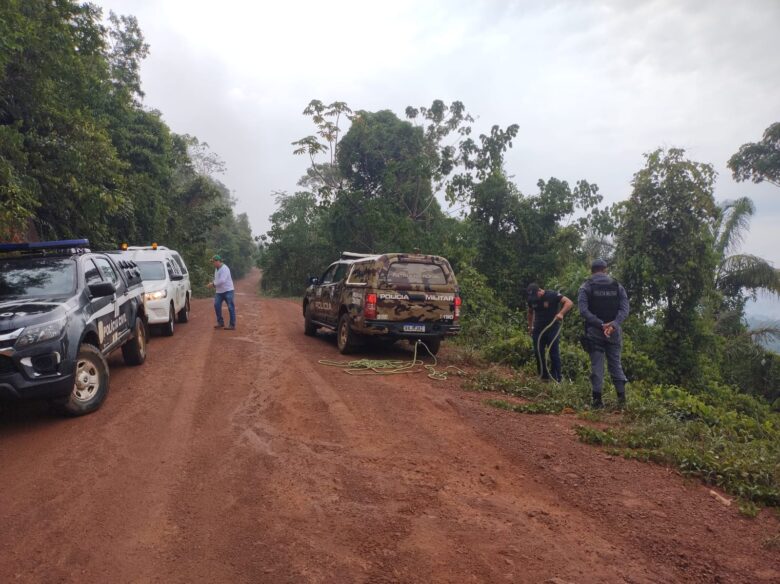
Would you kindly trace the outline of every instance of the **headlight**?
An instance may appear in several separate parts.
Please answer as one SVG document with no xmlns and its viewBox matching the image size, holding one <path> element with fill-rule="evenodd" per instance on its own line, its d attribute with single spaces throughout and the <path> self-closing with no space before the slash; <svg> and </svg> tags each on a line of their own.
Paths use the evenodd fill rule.
<svg viewBox="0 0 780 584">
<path fill-rule="evenodd" d="M 31 326 L 25 328 L 17 339 L 15 345 L 17 348 L 21 348 L 33 345 L 37 343 L 57 338 L 62 335 L 67 321 L 65 317 L 61 319 L 38 325 Z"/>
<path fill-rule="evenodd" d="M 153 292 L 145 293 L 145 301 L 151 301 L 163 299 L 167 297 L 167 290 L 163 289 L 165 290 L 161 290 Z"/>
</svg>

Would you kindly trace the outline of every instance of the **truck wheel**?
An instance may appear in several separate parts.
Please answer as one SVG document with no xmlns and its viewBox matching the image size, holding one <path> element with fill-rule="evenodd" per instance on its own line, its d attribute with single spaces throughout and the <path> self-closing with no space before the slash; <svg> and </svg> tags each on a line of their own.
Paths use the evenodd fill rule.
<svg viewBox="0 0 780 584">
<path fill-rule="evenodd" d="M 189 321 L 190 305 L 190 298 L 188 293 L 185 299 L 185 303 L 183 307 L 178 314 L 178 323 L 186 323 Z"/>
<path fill-rule="evenodd" d="M 161 327 L 161 332 L 163 336 L 173 336 L 174 332 L 174 325 L 175 317 L 174 319 L 175 312 L 174 305 L 171 303 L 169 311 L 169 319 L 167 323 Z"/>
<path fill-rule="evenodd" d="M 351 330 L 349 314 L 345 312 L 341 316 L 338 323 L 337 334 L 337 344 L 340 354 L 347 354 L 354 351 L 358 343 L 358 335 Z"/>
<path fill-rule="evenodd" d="M 109 372 L 106 360 L 98 348 L 90 344 L 86 343 L 80 346 L 76 362 L 74 386 L 67 400 L 61 404 L 65 414 L 72 416 L 78 416 L 90 413 L 98 409 L 106 397 L 109 389 Z"/>
<path fill-rule="evenodd" d="M 122 346 L 122 352 L 124 361 L 127 365 L 136 366 L 144 363 L 146 356 L 146 347 L 147 343 L 146 328 L 141 317 L 137 317 L 135 321 L 133 337 Z"/>
<path fill-rule="evenodd" d="M 431 354 L 436 355 L 439 351 L 441 343 L 441 337 L 432 337 L 428 338 L 420 339 L 427 347 Z M 424 355 L 425 352 L 423 348 L 418 349 L 418 354 L 425 356 Z"/>
<path fill-rule="evenodd" d="M 311 309 L 309 304 L 307 304 L 304 311 L 304 334 L 308 336 L 315 336 L 318 326 L 312 322 L 311 315 Z"/>
</svg>

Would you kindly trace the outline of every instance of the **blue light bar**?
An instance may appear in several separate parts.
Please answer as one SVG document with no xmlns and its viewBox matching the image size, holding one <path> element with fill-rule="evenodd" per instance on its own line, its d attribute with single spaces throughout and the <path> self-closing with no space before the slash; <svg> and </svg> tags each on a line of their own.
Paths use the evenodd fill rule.
<svg viewBox="0 0 780 584">
<path fill-rule="evenodd" d="M 0 252 L 28 251 L 37 250 L 55 249 L 78 248 L 85 248 L 89 246 L 89 241 L 86 239 L 74 239 L 72 240 L 51 241 L 41 242 L 13 243 L 4 243 L 0 244 Z"/>
</svg>

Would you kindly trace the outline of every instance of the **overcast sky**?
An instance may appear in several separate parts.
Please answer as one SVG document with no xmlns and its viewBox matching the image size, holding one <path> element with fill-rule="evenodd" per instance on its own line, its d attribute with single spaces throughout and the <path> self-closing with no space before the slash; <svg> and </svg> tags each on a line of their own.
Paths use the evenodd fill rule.
<svg viewBox="0 0 780 584">
<path fill-rule="evenodd" d="M 758 254 L 780 265 L 780 190 L 770 185 L 736 184 L 725 163 L 742 143 L 759 140 L 765 128 L 780 119 L 780 0 L 560 1 L 349 1 L 272 3 L 228 0 L 97 0 L 107 10 L 136 16 L 152 50 L 141 71 L 147 107 L 159 109 L 174 132 L 192 134 L 209 143 L 228 165 L 223 180 L 235 194 L 238 212 L 247 212 L 256 235 L 267 231 L 275 190 L 294 191 L 308 159 L 293 156 L 291 142 L 314 132 L 301 111 L 311 99 L 346 101 L 354 109 L 391 109 L 401 116 L 406 105 L 429 105 L 433 99 L 461 100 L 477 119 L 476 131 L 486 131 L 494 124 L 520 124 L 520 133 L 506 159 L 507 169 L 524 193 L 535 193 L 537 179 L 553 176 L 572 182 L 582 178 L 598 184 L 607 202 L 628 198 L 631 177 L 643 164 L 642 154 L 660 146 L 685 148 L 692 159 L 712 163 L 720 174 L 715 193 L 718 200 L 750 195 L 758 209 L 742 251 Z"/>
</svg>

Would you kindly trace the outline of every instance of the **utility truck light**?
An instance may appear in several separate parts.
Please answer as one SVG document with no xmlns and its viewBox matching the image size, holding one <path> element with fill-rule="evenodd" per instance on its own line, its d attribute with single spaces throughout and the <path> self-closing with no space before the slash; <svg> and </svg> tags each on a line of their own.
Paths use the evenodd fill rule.
<svg viewBox="0 0 780 584">
<path fill-rule="evenodd" d="M 153 251 L 158 249 L 158 244 L 155 242 L 153 242 L 151 246 Z"/>
<path fill-rule="evenodd" d="M 120 247 L 122 251 L 127 251 L 128 249 L 128 243 L 126 242 L 122 242 L 124 243 L 121 243 Z"/>
</svg>

